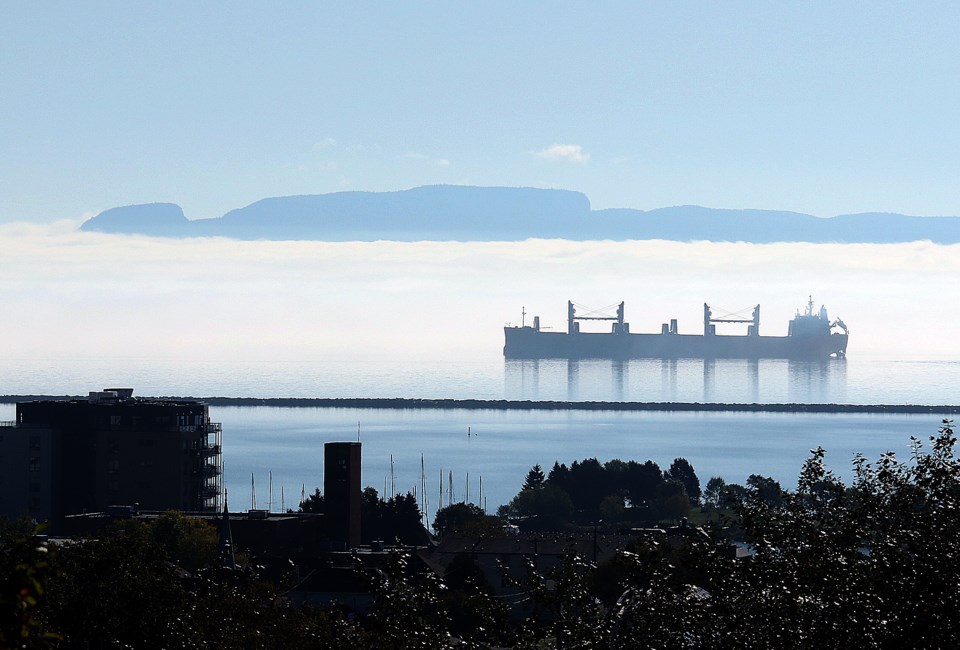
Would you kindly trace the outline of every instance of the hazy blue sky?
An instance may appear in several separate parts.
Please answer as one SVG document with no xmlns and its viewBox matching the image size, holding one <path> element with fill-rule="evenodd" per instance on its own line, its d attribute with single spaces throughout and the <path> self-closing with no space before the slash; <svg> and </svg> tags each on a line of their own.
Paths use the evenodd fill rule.
<svg viewBox="0 0 960 650">
<path fill-rule="evenodd" d="M 558 187 L 584 191 L 596 207 L 651 208 L 683 203 L 796 210 L 822 215 L 879 210 L 928 215 L 960 214 L 960 6 L 955 3 L 763 2 L 415 3 L 22 2 L 3 0 L 0 15 L 0 221 L 72 219 L 120 204 L 176 201 L 191 218 L 211 217 L 266 196 L 357 190 L 392 190 L 433 183 Z"/>
</svg>

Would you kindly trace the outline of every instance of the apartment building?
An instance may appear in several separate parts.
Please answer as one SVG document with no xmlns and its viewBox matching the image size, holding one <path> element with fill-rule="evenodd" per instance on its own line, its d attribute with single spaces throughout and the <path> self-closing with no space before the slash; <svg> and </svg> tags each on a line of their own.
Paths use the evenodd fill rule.
<svg viewBox="0 0 960 650">
<path fill-rule="evenodd" d="M 123 388 L 91 392 L 87 399 L 30 401 L 16 404 L 16 421 L 0 423 L 0 514 L 12 519 L 23 515 L 49 523 L 55 532 L 66 515 L 107 510 L 110 506 L 133 505 L 149 510 L 216 511 L 221 507 L 222 482 L 221 425 L 210 421 L 207 404 L 195 401 L 133 397 L 133 389 Z"/>
</svg>

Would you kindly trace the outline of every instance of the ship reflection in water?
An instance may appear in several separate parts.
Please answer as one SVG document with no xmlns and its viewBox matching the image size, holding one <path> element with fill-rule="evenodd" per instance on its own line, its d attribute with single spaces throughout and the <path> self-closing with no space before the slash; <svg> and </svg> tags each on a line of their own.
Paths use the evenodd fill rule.
<svg viewBox="0 0 960 650">
<path fill-rule="evenodd" d="M 504 363 L 505 399 L 517 400 L 750 403 L 847 403 L 847 362 L 844 358 L 809 361 L 778 359 L 645 359 L 620 360 L 506 359 Z"/>
</svg>

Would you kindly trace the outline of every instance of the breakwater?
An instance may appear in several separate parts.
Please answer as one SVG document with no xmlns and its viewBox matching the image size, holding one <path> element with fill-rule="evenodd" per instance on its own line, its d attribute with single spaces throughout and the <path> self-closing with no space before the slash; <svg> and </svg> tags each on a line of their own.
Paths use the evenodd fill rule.
<svg viewBox="0 0 960 650">
<path fill-rule="evenodd" d="M 954 415 L 960 413 L 960 405 L 881 404 L 788 403 L 639 402 L 633 401 L 574 401 L 394 398 L 286 398 L 155 396 L 163 399 L 194 400 L 215 406 L 298 408 L 353 408 L 407 410 L 415 409 L 430 410 L 540 410 L 563 411 L 623 411 L 800 413 L 921 414 Z M 39 400 L 61 400 L 86 399 L 86 396 L 1 395 L 0 403 L 12 403 Z"/>
</svg>

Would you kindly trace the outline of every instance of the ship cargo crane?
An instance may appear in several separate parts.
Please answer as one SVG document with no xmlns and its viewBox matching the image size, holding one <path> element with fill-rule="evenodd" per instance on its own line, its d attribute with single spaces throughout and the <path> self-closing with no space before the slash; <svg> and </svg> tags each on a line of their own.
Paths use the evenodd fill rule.
<svg viewBox="0 0 960 650">
<path fill-rule="evenodd" d="M 621 333 L 629 333 L 629 324 L 624 322 L 624 302 L 620 302 L 617 306 L 617 311 L 615 316 L 596 315 L 598 311 L 588 312 L 592 315 L 577 316 L 576 307 L 572 301 L 568 301 L 568 334 L 574 334 L 579 333 L 579 321 L 595 320 L 600 321 L 614 321 L 612 328 L 612 332 L 616 334 Z"/>
<path fill-rule="evenodd" d="M 760 316 L 760 304 L 756 305 L 753 309 L 752 316 L 749 318 L 736 317 L 736 314 L 729 314 L 719 318 L 714 318 L 712 314 L 712 308 L 706 303 L 704 303 L 704 336 L 711 336 L 716 334 L 716 323 L 738 323 L 749 324 L 748 329 L 748 336 L 759 336 Z"/>
</svg>

